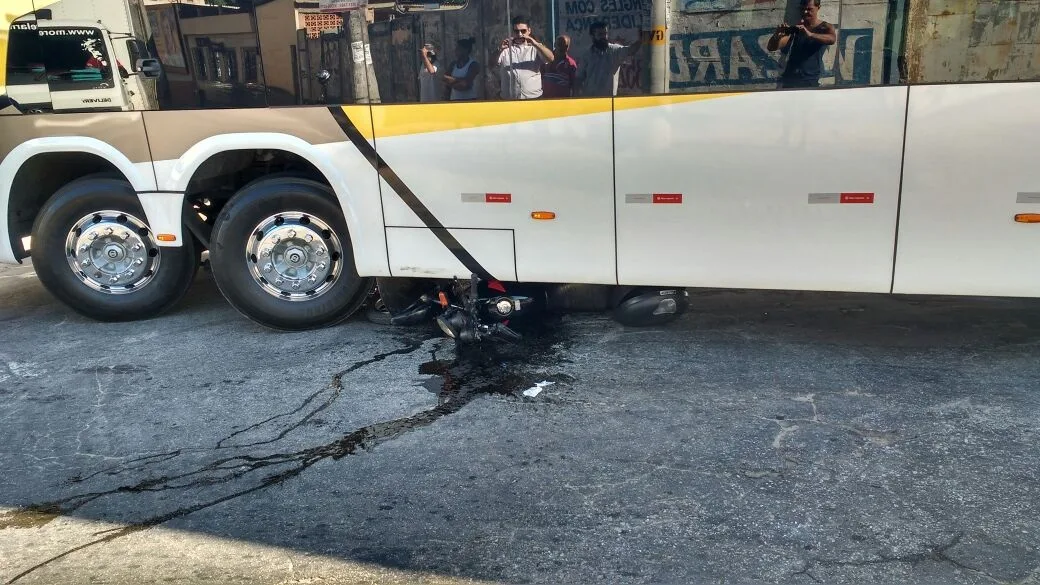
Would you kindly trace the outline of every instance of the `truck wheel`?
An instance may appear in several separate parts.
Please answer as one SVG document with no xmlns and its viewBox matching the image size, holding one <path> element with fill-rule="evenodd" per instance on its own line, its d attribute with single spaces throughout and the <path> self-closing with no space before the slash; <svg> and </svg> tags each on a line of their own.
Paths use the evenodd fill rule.
<svg viewBox="0 0 1040 585">
<path fill-rule="evenodd" d="M 360 278 L 356 271 L 351 243 L 345 221 L 330 189 L 319 182 L 296 178 L 279 178 L 254 183 L 242 189 L 226 205 L 216 220 L 211 243 L 210 258 L 215 281 L 228 302 L 241 313 L 255 322 L 274 329 L 297 331 L 331 326 L 349 317 L 363 305 L 373 285 L 371 279 Z"/>
<path fill-rule="evenodd" d="M 37 276 L 48 291 L 76 312 L 99 321 L 130 321 L 157 316 L 170 308 L 184 296 L 194 279 L 197 266 L 193 237 L 186 237 L 181 247 L 159 247 L 149 226 L 137 195 L 130 184 L 123 179 L 89 178 L 75 181 L 63 187 L 46 202 L 36 219 L 32 237 L 31 256 Z"/>
</svg>

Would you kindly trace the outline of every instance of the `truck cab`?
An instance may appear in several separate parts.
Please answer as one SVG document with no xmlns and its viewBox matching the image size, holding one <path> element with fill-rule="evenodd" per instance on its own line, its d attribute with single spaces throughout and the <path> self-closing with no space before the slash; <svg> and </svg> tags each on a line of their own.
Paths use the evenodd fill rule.
<svg viewBox="0 0 1040 585">
<path fill-rule="evenodd" d="M 111 32 L 100 23 L 78 20 L 53 20 L 46 9 L 14 20 L 9 29 L 6 94 L 20 105 L 21 110 L 26 113 L 59 112 L 63 113 L 144 110 L 155 106 L 150 80 L 159 77 L 161 70 L 160 62 L 151 58 L 144 43 L 134 38 L 119 39 L 120 34 Z"/>
</svg>

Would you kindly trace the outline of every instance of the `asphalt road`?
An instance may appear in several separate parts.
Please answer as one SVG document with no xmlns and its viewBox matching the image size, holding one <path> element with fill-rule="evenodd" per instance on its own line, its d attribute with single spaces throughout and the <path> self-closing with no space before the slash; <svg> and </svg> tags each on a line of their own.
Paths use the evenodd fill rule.
<svg viewBox="0 0 1040 585">
<path fill-rule="evenodd" d="M 678 323 L 656 330 L 626 329 L 599 315 L 569 316 L 516 349 L 456 356 L 453 345 L 423 330 L 399 330 L 358 319 L 324 331 L 288 335 L 262 330 L 230 309 L 204 275 L 178 310 L 155 320 L 124 324 L 98 324 L 69 313 L 45 292 L 27 267 L 0 268 L 0 581 L 6 583 L 751 583 L 1040 583 L 1040 302 L 1030 300 L 914 298 L 793 293 L 709 292 L 693 296 L 694 310 Z M 533 399 L 522 391 L 550 381 Z"/>
</svg>

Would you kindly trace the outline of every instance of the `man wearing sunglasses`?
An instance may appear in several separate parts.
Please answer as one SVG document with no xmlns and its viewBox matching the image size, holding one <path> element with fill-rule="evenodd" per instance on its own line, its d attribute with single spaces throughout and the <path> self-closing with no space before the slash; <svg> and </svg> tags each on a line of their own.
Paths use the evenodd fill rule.
<svg viewBox="0 0 1040 585">
<path fill-rule="evenodd" d="M 534 38 L 526 17 L 517 16 L 512 19 L 512 37 L 502 41 L 496 54 L 492 56 L 492 62 L 497 63 L 500 71 L 501 93 L 502 99 L 535 99 L 542 96 L 541 70 L 543 65 L 552 62 L 555 57 L 553 51 Z"/>
</svg>

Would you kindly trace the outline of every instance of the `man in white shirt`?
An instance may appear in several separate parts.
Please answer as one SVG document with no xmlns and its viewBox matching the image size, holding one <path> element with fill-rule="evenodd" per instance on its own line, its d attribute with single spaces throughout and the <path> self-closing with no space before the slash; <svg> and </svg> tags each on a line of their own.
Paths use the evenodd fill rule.
<svg viewBox="0 0 1040 585">
<path fill-rule="evenodd" d="M 526 17 L 517 16 L 512 19 L 512 38 L 503 40 L 492 60 L 499 67 L 501 84 L 500 91 L 503 99 L 536 99 L 542 96 L 541 68 L 543 64 L 550 63 L 555 59 L 553 51 L 535 39 Z"/>
</svg>

